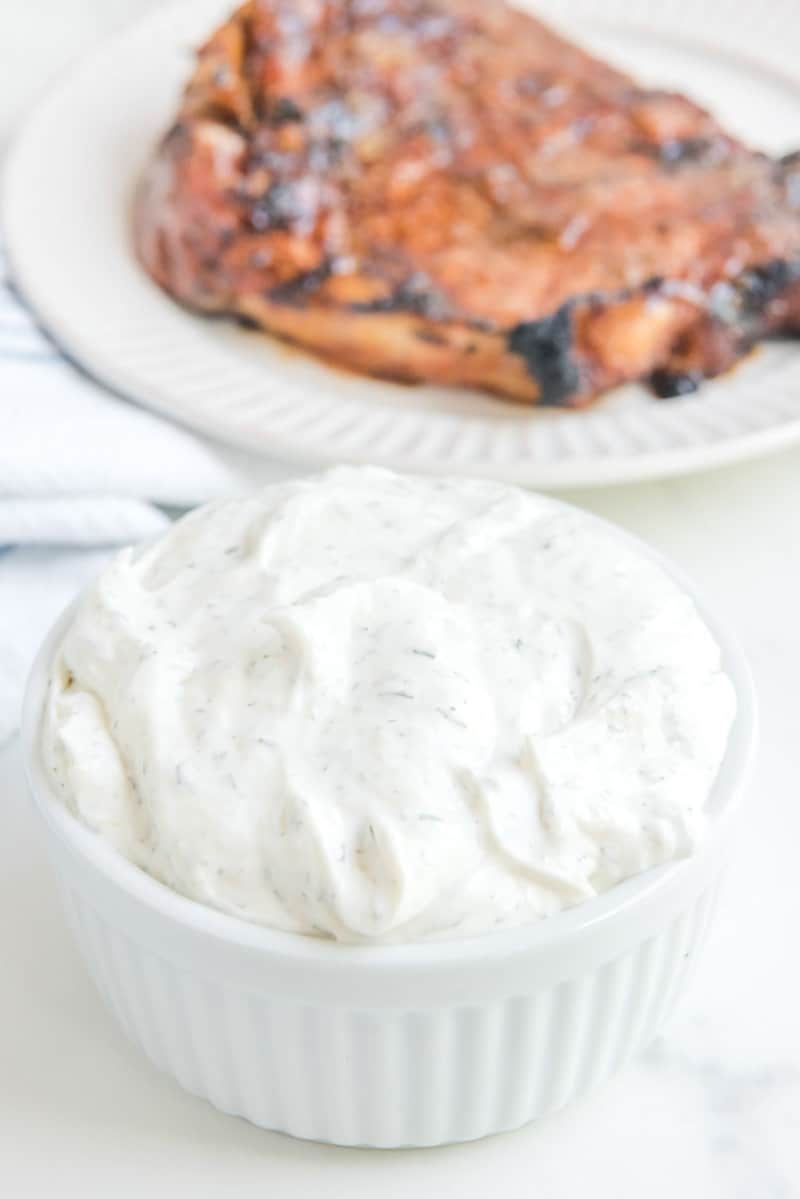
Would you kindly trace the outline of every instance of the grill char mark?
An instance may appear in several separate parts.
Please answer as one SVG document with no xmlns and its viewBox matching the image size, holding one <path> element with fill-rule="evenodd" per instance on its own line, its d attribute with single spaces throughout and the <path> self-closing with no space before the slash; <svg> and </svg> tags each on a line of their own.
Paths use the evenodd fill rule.
<svg viewBox="0 0 800 1199">
<path fill-rule="evenodd" d="M 553 315 L 538 320 L 519 323 L 508 335 L 508 345 L 511 352 L 521 356 L 530 375 L 537 383 L 539 390 L 539 403 L 544 406 L 562 406 L 575 394 L 580 384 L 580 372 L 573 353 L 574 339 L 571 305 L 567 304 L 558 309 Z"/>
</svg>

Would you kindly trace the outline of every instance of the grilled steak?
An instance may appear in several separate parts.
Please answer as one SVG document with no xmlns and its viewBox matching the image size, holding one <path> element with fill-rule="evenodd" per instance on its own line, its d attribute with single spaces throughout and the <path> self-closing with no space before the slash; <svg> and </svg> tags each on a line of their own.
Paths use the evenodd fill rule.
<svg viewBox="0 0 800 1199">
<path fill-rule="evenodd" d="M 702 109 L 681 95 L 644 88 L 500 0 L 249 0 L 202 47 L 178 116 L 147 172 L 136 210 L 138 254 L 154 279 L 179 300 L 203 311 L 234 314 L 359 371 L 391 379 L 474 386 L 533 403 L 579 406 L 623 380 L 646 379 L 660 396 L 682 394 L 727 368 L 767 334 L 800 332 L 800 155 L 774 161 L 743 146 Z"/>
</svg>

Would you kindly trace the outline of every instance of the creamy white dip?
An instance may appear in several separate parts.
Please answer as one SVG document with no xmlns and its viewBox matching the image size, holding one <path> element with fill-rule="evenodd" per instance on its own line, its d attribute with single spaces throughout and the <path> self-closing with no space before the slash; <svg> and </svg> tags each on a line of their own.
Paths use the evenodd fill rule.
<svg viewBox="0 0 800 1199">
<path fill-rule="evenodd" d="M 42 731 L 42 755 L 53 783 L 72 812 L 136 864 L 184 896 L 274 928 L 350 941 L 394 941 L 461 936 L 531 922 L 592 897 L 640 871 L 691 852 L 704 832 L 706 802 L 723 756 L 735 709 L 733 686 L 721 670 L 719 649 L 688 596 L 651 560 L 589 516 L 539 496 L 491 482 L 405 477 L 370 468 L 341 468 L 199 509 L 145 549 L 123 551 L 80 602 L 54 661 Z"/>
</svg>

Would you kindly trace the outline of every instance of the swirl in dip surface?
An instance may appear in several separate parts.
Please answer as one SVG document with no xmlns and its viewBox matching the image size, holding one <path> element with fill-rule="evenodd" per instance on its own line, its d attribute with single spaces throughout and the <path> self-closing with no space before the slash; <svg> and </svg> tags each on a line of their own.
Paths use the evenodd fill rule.
<svg viewBox="0 0 800 1199">
<path fill-rule="evenodd" d="M 491 482 L 407 477 L 369 468 L 341 468 L 196 510 L 149 547 L 122 551 L 78 605 L 54 661 L 41 737 L 42 756 L 53 784 L 71 810 L 133 862 L 184 896 L 273 928 L 355 942 L 457 937 L 530 922 L 580 902 L 649 867 L 690 853 L 704 832 L 704 807 L 725 750 L 735 710 L 734 688 L 721 669 L 719 649 L 689 597 L 649 558 L 589 516 L 540 496 Z"/>
</svg>

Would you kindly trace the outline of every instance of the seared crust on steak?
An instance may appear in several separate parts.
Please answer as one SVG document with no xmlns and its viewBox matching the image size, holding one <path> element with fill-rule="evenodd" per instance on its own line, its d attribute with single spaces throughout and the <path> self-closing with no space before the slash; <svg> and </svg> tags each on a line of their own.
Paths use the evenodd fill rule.
<svg viewBox="0 0 800 1199">
<path fill-rule="evenodd" d="M 682 394 L 729 367 L 765 335 L 800 332 L 800 156 L 774 161 L 745 147 L 682 95 L 645 89 L 500 0 L 249 0 L 202 47 L 178 117 L 146 172 L 136 211 L 136 245 L 145 268 L 164 289 L 193 308 L 237 316 L 359 371 L 391 379 L 473 386 L 529 402 L 579 406 L 624 380 L 646 379 L 660 396 Z"/>
</svg>

